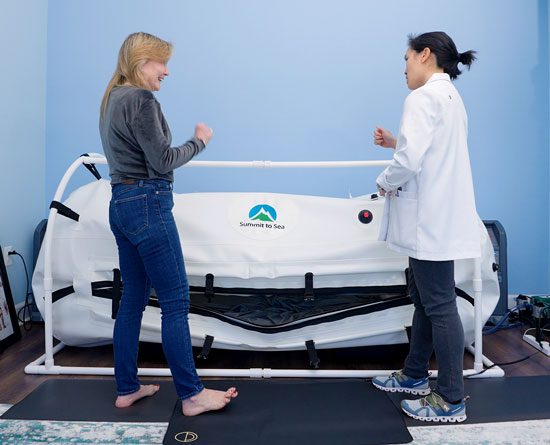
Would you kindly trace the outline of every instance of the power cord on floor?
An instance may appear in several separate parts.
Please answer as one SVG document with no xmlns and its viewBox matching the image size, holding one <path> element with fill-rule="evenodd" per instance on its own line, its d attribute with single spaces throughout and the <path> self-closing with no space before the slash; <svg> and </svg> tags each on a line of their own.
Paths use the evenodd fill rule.
<svg viewBox="0 0 550 445">
<path fill-rule="evenodd" d="M 538 354 L 542 352 L 541 350 L 537 350 L 537 351 L 527 356 L 517 360 L 509 362 L 501 363 L 494 363 L 481 371 L 477 373 L 471 374 L 465 377 L 465 379 L 471 378 L 475 376 L 477 376 L 484 373 L 490 369 L 497 366 L 502 367 L 500 366 L 505 366 L 519 363 L 525 361 Z"/>
<path fill-rule="evenodd" d="M 33 295 L 30 289 L 28 269 L 27 268 L 26 263 L 22 255 L 14 250 L 9 252 L 8 251 L 8 255 L 15 255 L 19 256 L 22 262 L 25 271 L 26 281 L 26 287 L 25 302 L 22 308 L 20 308 L 17 314 L 18 320 L 22 325 L 25 331 L 30 331 L 32 328 L 31 307 L 31 303 L 30 298 Z"/>
<path fill-rule="evenodd" d="M 483 331 L 483 335 L 494 333 L 498 330 L 521 326 L 521 321 L 525 322 L 531 327 L 524 332 L 524 335 L 531 331 L 535 331 L 541 338 L 537 340 L 541 346 L 541 349 L 523 358 L 509 362 L 503 363 L 495 363 L 479 372 L 465 377 L 466 378 L 477 376 L 496 366 L 505 366 L 520 363 L 538 354 L 543 350 L 541 340 L 550 331 L 549 327 L 550 323 L 540 326 L 542 319 L 550 314 L 550 305 L 547 298 L 538 296 L 530 297 L 519 294 L 517 300 L 518 304 L 507 312 L 493 327 L 485 327 Z M 503 324 L 512 314 L 519 321 L 509 326 L 502 326 Z M 522 309 L 526 310 L 533 316 L 529 317 L 522 316 Z"/>
</svg>

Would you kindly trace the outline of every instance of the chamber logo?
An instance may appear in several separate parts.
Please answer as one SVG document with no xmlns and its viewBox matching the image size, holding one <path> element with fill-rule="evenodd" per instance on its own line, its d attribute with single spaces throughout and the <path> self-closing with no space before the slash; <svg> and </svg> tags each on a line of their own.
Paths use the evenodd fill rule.
<svg viewBox="0 0 550 445">
<path fill-rule="evenodd" d="M 256 221 L 256 220 L 270 222 L 275 222 L 277 218 L 277 213 L 275 209 L 271 206 L 266 204 L 260 204 L 251 208 L 249 212 L 249 219 Z"/>
<path fill-rule="evenodd" d="M 290 199 L 286 197 L 278 195 L 256 193 L 245 197 L 247 199 L 239 199 L 228 204 L 227 213 L 231 227 L 237 231 L 239 235 L 256 240 L 266 241 L 273 240 L 286 235 L 291 230 L 297 226 L 297 219 L 298 209 L 296 204 Z"/>
<path fill-rule="evenodd" d="M 248 216 L 248 220 L 240 221 L 239 226 L 242 228 L 253 229 L 258 231 L 285 230 L 285 225 L 280 222 L 277 222 L 277 212 L 273 206 L 266 204 L 256 204 L 249 209 Z"/>
</svg>

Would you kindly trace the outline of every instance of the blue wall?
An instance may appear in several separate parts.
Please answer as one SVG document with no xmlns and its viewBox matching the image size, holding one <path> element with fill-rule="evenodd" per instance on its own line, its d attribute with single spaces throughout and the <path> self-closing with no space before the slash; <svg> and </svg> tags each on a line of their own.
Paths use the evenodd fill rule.
<svg viewBox="0 0 550 445">
<path fill-rule="evenodd" d="M 547 1 L 540 1 L 540 19 L 542 29 L 546 28 L 547 56 L 548 63 L 546 65 L 547 72 L 546 77 L 549 83 L 547 93 L 548 99 L 546 112 L 548 117 L 547 122 L 547 139 L 550 141 L 550 9 Z M 550 173 L 550 143 L 549 141 L 549 152 L 547 169 Z M 548 188 L 548 208 L 550 214 L 550 184 Z M 550 239 L 550 218 L 548 221 L 548 229 L 549 241 Z M 548 249 L 548 263 L 550 264 L 550 249 Z M 546 22 L 544 19 L 544 9 L 546 9 Z M 549 265 L 548 272 L 550 275 L 550 267 Z"/>
<path fill-rule="evenodd" d="M 2 88 L 2 103 L 0 113 L 0 245 L 10 245 L 25 258 L 28 267 L 32 269 L 32 238 L 35 226 L 44 217 L 45 149 L 46 58 L 47 14 L 48 1 L 38 0 L 20 0 L 16 1 L 2 1 L 0 16 L 0 52 L 2 59 L 2 68 L 0 72 L 0 84 Z M 12 257 L 13 263 L 7 270 L 15 303 L 23 302 L 26 292 L 25 276 L 22 263 L 18 257 Z"/>
<path fill-rule="evenodd" d="M 505 7 L 497 0 L 446 2 L 444 14 L 439 0 L 370 2 L 359 0 L 323 1 L 315 0 L 260 2 L 249 0 L 160 1 L 100 0 L 92 1 L 50 0 L 48 11 L 47 119 L 46 136 L 46 203 L 50 199 L 65 169 L 81 152 L 102 152 L 97 129 L 99 102 L 115 65 L 118 48 L 127 34 L 142 29 L 174 42 L 176 49 L 170 65 L 171 73 L 158 94 L 176 142 L 187 140 L 196 122 L 205 120 L 215 131 L 215 138 L 199 159 L 208 160 L 317 160 L 388 159 L 389 153 L 371 145 L 373 127 L 380 124 L 396 131 L 407 90 L 403 74 L 407 34 L 444 29 L 456 40 L 460 50 L 476 49 L 480 60 L 457 81 L 470 116 L 470 149 L 480 217 L 501 220 L 508 233 L 510 292 L 550 293 L 549 262 L 549 151 L 548 9 L 545 1 L 508 0 Z M 267 191 L 337 196 L 358 195 L 373 192 L 376 170 L 213 170 L 182 168 L 176 173 L 176 191 Z M 92 179 L 84 170 L 73 180 L 73 187 Z"/>
</svg>

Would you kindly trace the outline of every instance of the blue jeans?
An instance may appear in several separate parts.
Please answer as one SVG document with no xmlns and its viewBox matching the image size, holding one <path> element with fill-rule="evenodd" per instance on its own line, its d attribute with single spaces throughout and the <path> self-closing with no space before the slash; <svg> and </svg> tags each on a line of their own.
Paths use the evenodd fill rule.
<svg viewBox="0 0 550 445">
<path fill-rule="evenodd" d="M 409 353 L 405 361 L 404 374 L 412 378 L 423 378 L 428 376 L 429 361 L 434 349 L 438 365 L 438 376 L 435 391 L 439 394 L 448 402 L 453 402 L 464 398 L 463 377 L 464 335 L 462 323 L 457 309 L 454 276 L 454 261 L 428 261 L 409 258 L 409 293 L 415 307 L 412 326 L 412 332 Z"/>
<path fill-rule="evenodd" d="M 109 209 L 110 226 L 117 242 L 121 275 L 123 283 L 123 293 L 115 323 L 113 338 L 115 373 L 118 395 L 126 395 L 139 390 L 140 384 L 137 374 L 137 358 L 142 316 L 151 295 L 151 287 L 155 288 L 161 310 L 161 326 L 163 350 L 172 374 L 177 393 L 180 399 L 186 399 L 200 392 L 203 386 L 196 372 L 194 363 L 188 322 L 189 300 L 189 288 L 179 236 L 172 212 L 173 205 L 172 184 L 165 180 L 139 180 L 134 184 L 116 184 L 112 186 L 112 197 Z"/>
</svg>

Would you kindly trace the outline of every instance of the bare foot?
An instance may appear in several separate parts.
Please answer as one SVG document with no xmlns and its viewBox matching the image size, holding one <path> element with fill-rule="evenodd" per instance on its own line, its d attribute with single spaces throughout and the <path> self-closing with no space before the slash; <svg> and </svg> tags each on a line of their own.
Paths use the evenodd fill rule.
<svg viewBox="0 0 550 445">
<path fill-rule="evenodd" d="M 238 393 L 236 387 L 232 387 L 225 391 L 211 390 L 206 388 L 196 395 L 182 401 L 182 411 L 185 416 L 194 416 L 207 411 L 218 410 L 226 406 L 233 398 L 237 397 Z"/>
<path fill-rule="evenodd" d="M 133 403 L 142 398 L 154 395 L 160 388 L 159 385 L 141 385 L 139 390 L 133 393 L 117 397 L 115 404 L 116 408 L 125 408 L 131 406 Z"/>
</svg>

